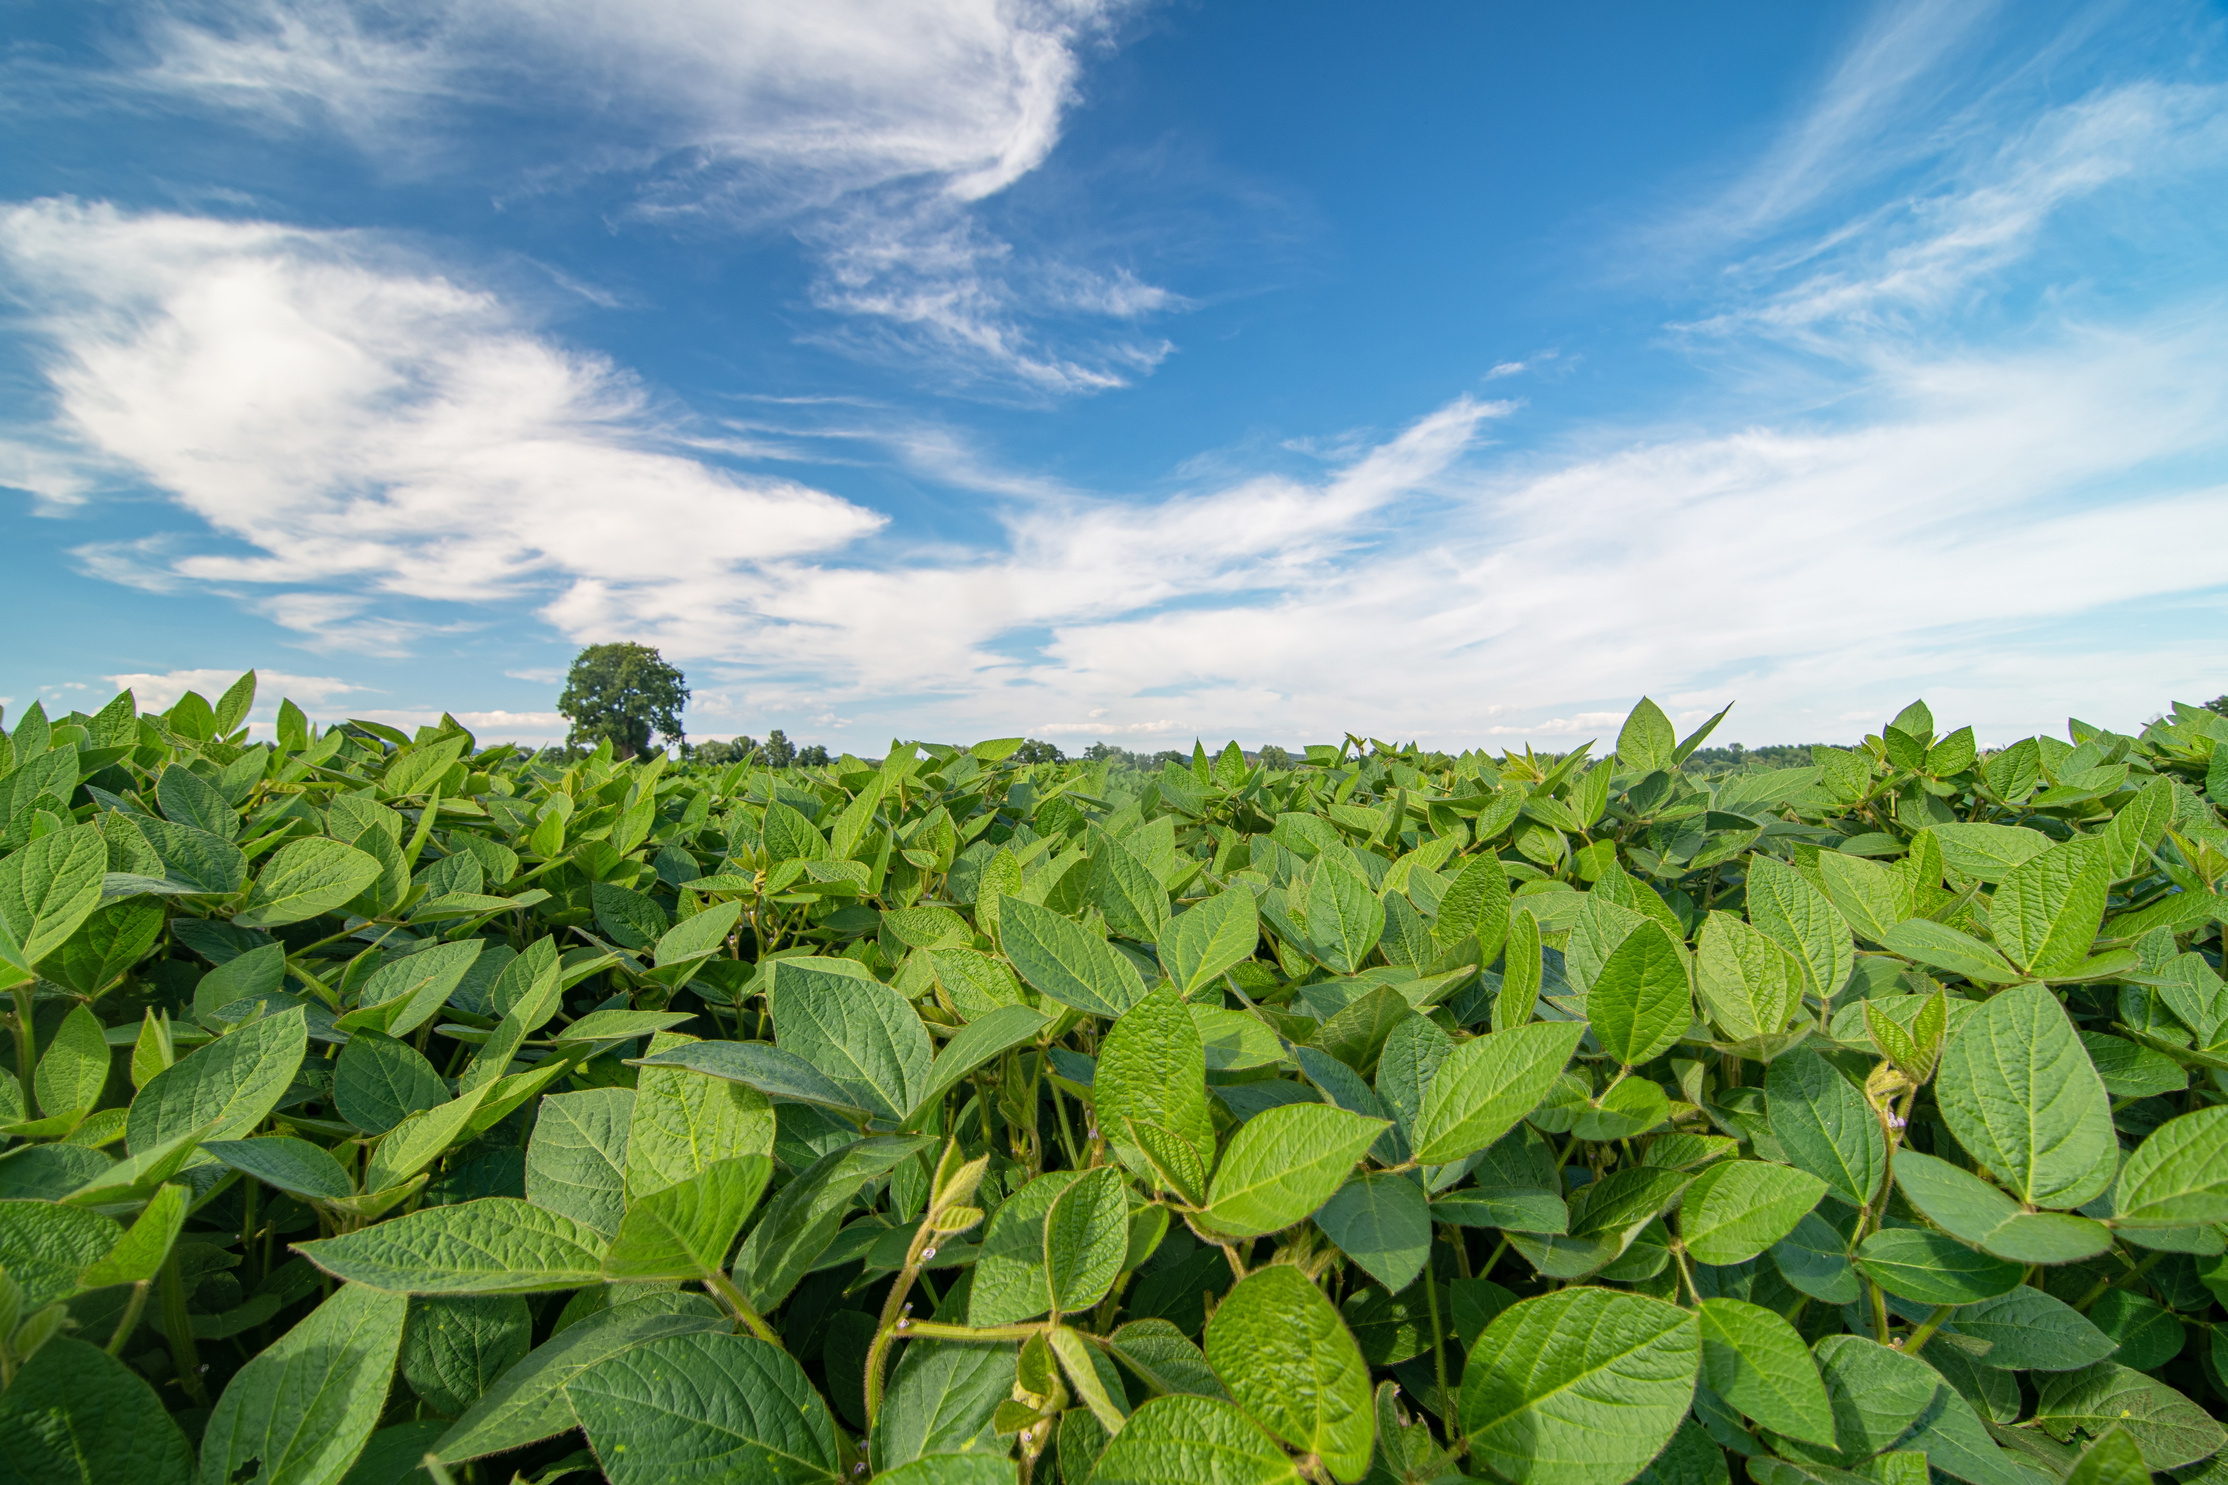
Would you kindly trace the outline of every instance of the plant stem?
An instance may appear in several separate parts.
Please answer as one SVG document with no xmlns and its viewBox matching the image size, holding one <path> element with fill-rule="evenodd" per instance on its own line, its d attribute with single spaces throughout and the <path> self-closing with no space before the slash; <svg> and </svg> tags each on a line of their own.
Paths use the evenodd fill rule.
<svg viewBox="0 0 2228 1485">
<path fill-rule="evenodd" d="M 2101 1279 L 2073 1306 L 2077 1311 L 2084 1314 L 2110 1289 L 2138 1278 L 2167 1256 L 2163 1250 L 2154 1250 L 2149 1256 L 2131 1266 L 2128 1272 L 2118 1276 Z"/>
<path fill-rule="evenodd" d="M 35 1117 L 38 1106 L 35 1096 L 35 1072 L 37 1063 L 33 1003 L 35 983 L 28 981 L 12 990 L 16 1007 L 15 1030 L 18 1074 L 26 1118 Z"/>
<path fill-rule="evenodd" d="M 135 1329 L 144 1310 L 151 1281 L 142 1280 L 135 1283 L 124 1312 L 105 1349 L 110 1356 L 120 1356 L 122 1349 Z"/>
<path fill-rule="evenodd" d="M 177 1255 L 174 1250 L 165 1260 L 160 1277 L 163 1325 L 182 1388 L 197 1406 L 205 1408 L 210 1404 L 202 1377 Z"/>
<path fill-rule="evenodd" d="M 1913 1330 L 1905 1340 L 1903 1347 L 1906 1354 L 1916 1354 L 1927 1342 L 1955 1307 L 1950 1305 L 1943 1305 L 1935 1308 L 1918 1327 Z"/>
<path fill-rule="evenodd" d="M 1444 1328 L 1437 1298 L 1432 1256 L 1428 1247 L 1423 1276 L 1432 1334 L 1434 1367 L 1437 1392 L 1436 1410 L 1452 1434 L 1452 1416 L 1444 1349 Z"/>
<path fill-rule="evenodd" d="M 758 1338 L 779 1347 L 783 1344 L 779 1337 L 749 1303 L 740 1291 L 724 1273 L 713 1270 L 702 1275 L 702 1281 L 710 1293 L 737 1319 L 746 1325 Z"/>
</svg>

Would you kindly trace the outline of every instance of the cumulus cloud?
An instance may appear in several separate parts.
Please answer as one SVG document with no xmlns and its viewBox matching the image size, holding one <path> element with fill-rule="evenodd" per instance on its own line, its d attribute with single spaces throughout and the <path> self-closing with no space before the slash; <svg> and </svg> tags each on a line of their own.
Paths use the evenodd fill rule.
<svg viewBox="0 0 2228 1485">
<path fill-rule="evenodd" d="M 1167 346 L 1131 324 L 1176 302 L 1119 264 L 1091 265 L 1023 251 L 986 228 L 973 207 L 1040 167 L 1057 143 L 1088 49 L 1106 43 L 1133 0 L 818 0 L 809 6 L 673 0 L 647 7 L 600 0 L 173 0 L 143 13 L 144 57 L 124 76 L 141 90 L 249 114 L 286 129 L 329 126 L 396 168 L 488 174 L 490 160 L 459 156 L 457 120 L 498 113 L 531 119 L 543 153 L 511 166 L 509 191 L 552 190 L 593 177 L 631 181 L 633 215 L 647 220 L 793 229 L 819 256 L 813 301 L 857 328 L 819 335 L 869 354 L 932 362 L 960 376 L 1052 394 L 1106 389 L 1152 368 Z"/>
<path fill-rule="evenodd" d="M 144 711 L 166 710 L 191 689 L 214 703 L 239 677 L 242 671 L 217 668 L 194 668 L 155 673 L 117 673 L 104 678 L 118 690 L 131 690 L 138 708 Z M 362 692 L 365 688 L 334 677 L 303 675 L 257 668 L 257 716 L 274 713 L 281 698 L 291 699 L 304 708 L 328 707 L 342 697 Z"/>
<path fill-rule="evenodd" d="M 129 468 L 235 543 L 229 552 L 147 541 L 87 551 L 92 569 L 154 587 L 187 581 L 267 594 L 256 602 L 279 623 L 345 647 L 397 648 L 424 628 L 371 612 L 370 594 L 485 601 L 514 597 L 553 576 L 596 574 L 596 582 L 684 581 L 838 545 L 878 528 L 879 515 L 791 481 L 729 474 L 674 449 L 645 390 L 604 358 L 569 350 L 536 332 L 495 297 L 386 254 L 374 240 L 262 223 L 123 213 L 103 206 L 49 200 L 0 212 L 0 255 L 44 342 L 59 435 L 93 466 Z"/>
</svg>

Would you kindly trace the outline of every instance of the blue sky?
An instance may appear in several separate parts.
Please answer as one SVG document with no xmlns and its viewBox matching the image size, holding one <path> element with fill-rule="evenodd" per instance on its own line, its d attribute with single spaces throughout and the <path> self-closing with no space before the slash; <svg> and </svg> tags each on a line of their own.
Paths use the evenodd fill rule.
<svg viewBox="0 0 2228 1485">
<path fill-rule="evenodd" d="M 1464 747 L 1606 736 L 1642 692 L 1691 720 L 1737 700 L 1723 739 L 1849 741 L 1917 695 L 1996 742 L 2080 717 L 2119 726 L 2228 689 L 2228 12 L 2199 3 L 1272 6 L 1103 0 L 816 0 L 811 6 L 588 0 L 0 0 L 0 527 L 10 583 L 0 697 L 68 709 L 129 683 L 150 704 L 252 667 L 320 718 L 464 716 L 487 736 L 555 737 L 558 678 L 582 642 L 653 642 L 689 673 L 692 737 L 768 731 L 873 753 L 890 737 L 1034 736 L 1132 746 L 1334 739 L 1343 729 Z"/>
</svg>

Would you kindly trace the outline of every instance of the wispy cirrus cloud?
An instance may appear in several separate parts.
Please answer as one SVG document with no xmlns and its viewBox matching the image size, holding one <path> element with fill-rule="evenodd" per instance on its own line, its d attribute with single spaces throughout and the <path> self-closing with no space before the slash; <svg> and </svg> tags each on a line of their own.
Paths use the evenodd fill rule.
<svg viewBox="0 0 2228 1485">
<path fill-rule="evenodd" d="M 1182 303 L 1123 264 L 1074 261 L 1055 246 L 1025 251 L 987 226 L 976 207 L 1044 165 L 1076 100 L 1083 55 L 1110 42 L 1138 0 L 823 0 L 808 7 L 680 0 L 642 8 L 591 0 L 400 0 L 170 0 L 141 12 L 137 51 L 109 85 L 261 119 L 283 129 L 331 128 L 398 171 L 497 177 L 509 193 L 544 192 L 615 179 L 627 183 L 630 216 L 646 224 L 795 232 L 819 264 L 809 296 L 831 319 L 811 336 L 877 359 L 938 367 L 955 383 L 1049 396 L 1107 389 L 1150 371 L 1169 347 L 1141 323 Z M 538 147 L 505 154 L 459 120 L 527 121 Z"/>
</svg>

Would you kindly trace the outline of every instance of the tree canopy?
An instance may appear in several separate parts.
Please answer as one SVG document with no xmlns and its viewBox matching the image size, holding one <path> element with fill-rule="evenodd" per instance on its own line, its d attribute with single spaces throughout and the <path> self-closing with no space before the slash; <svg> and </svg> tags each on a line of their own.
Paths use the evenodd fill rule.
<svg viewBox="0 0 2228 1485">
<path fill-rule="evenodd" d="M 691 694 L 681 670 L 664 661 L 656 649 L 631 642 L 589 645 L 575 658 L 557 709 L 572 723 L 568 743 L 591 749 L 608 738 L 619 758 L 633 757 L 647 750 L 653 731 L 671 743 L 684 738 L 680 712 Z"/>
</svg>

